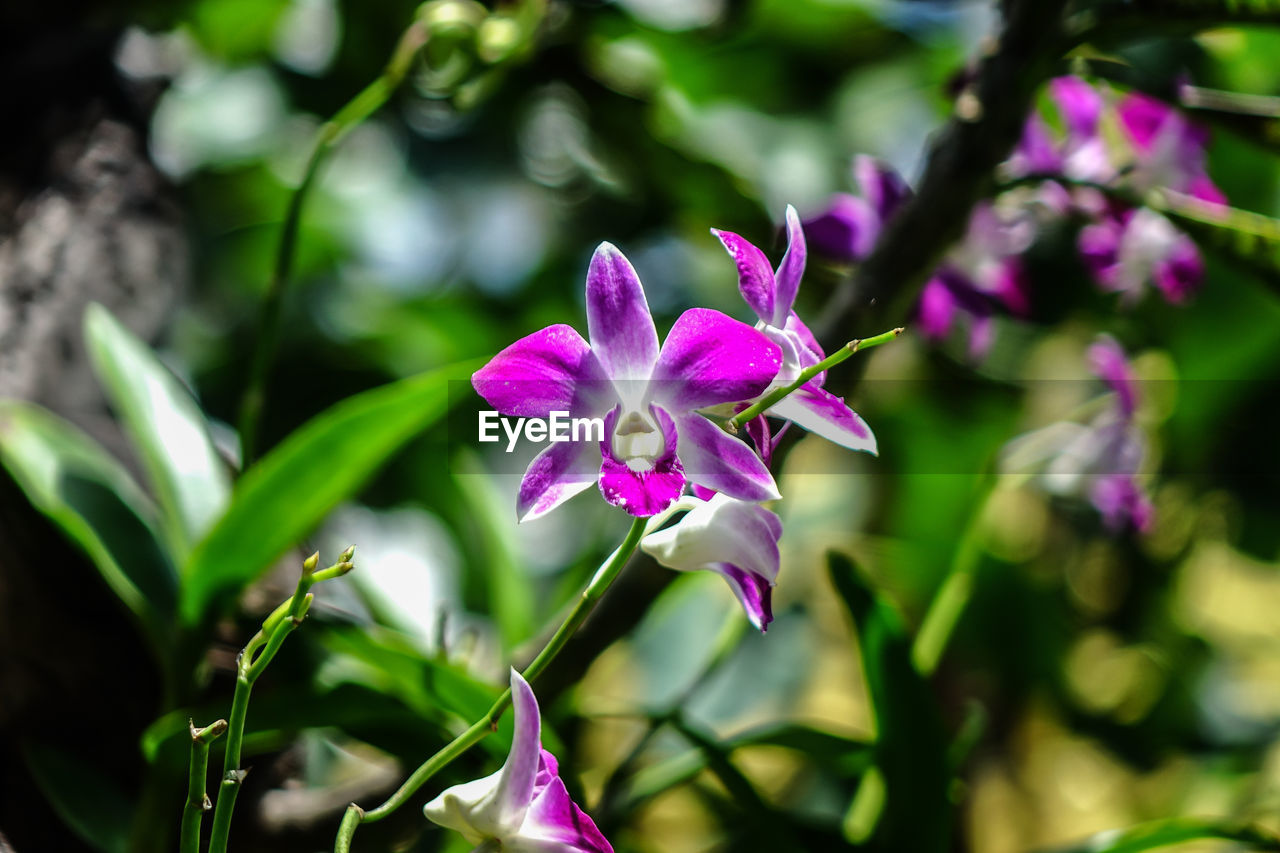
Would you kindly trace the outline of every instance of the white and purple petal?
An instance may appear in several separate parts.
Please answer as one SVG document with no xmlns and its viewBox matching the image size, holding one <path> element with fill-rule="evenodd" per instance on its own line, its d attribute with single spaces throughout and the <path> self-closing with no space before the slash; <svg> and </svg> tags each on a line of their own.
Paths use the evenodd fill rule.
<svg viewBox="0 0 1280 853">
<path fill-rule="evenodd" d="M 781 400 L 770 408 L 770 414 L 787 419 L 810 432 L 849 449 L 863 451 L 873 454 L 877 453 L 876 439 L 866 423 L 844 403 L 843 399 L 809 383 Z"/>
<path fill-rule="evenodd" d="M 498 772 L 488 777 L 448 788 L 424 807 L 424 815 L 433 822 L 459 832 L 472 844 L 491 838 L 504 839 L 515 835 L 523 824 L 532 796 L 540 761 L 540 714 L 532 690 L 520 674 L 512 670 L 511 687 L 515 730 L 512 746 L 505 763 Z"/>
<path fill-rule="evenodd" d="M 1075 137 L 1092 137 L 1096 134 L 1103 106 L 1102 96 L 1095 88 L 1081 78 L 1073 76 L 1063 76 L 1052 79 L 1049 84 L 1050 95 L 1063 119 L 1069 134 Z"/>
<path fill-rule="evenodd" d="M 773 478 L 765 465 L 747 444 L 728 435 L 710 421 L 698 414 L 687 414 L 676 418 L 681 444 L 680 455 L 686 477 L 691 482 L 746 501 L 777 500 L 780 496 Z"/>
<path fill-rule="evenodd" d="M 655 367 L 649 389 L 651 399 L 673 412 L 686 412 L 694 409 L 752 399 L 764 391 L 777 375 L 782 363 L 782 353 L 777 344 L 755 329 L 713 309 L 694 308 L 686 311 L 677 319 L 665 341 Z"/>
<path fill-rule="evenodd" d="M 552 411 L 567 411 L 576 416 L 592 416 L 603 413 L 609 406 L 602 403 L 608 396 L 607 378 L 587 343 L 570 325 L 556 324 L 524 337 L 505 348 L 472 376 L 472 386 L 493 408 L 505 415 L 521 417 L 545 417 Z"/>
<path fill-rule="evenodd" d="M 881 225 L 888 221 L 896 212 L 913 194 L 911 188 L 896 170 L 886 163 L 868 155 L 859 155 L 854 159 L 853 170 L 855 178 L 864 196 L 871 205 Z"/>
<path fill-rule="evenodd" d="M 785 217 L 788 242 L 787 249 L 777 269 L 775 276 L 775 292 L 773 308 L 768 323 L 776 327 L 782 327 L 793 312 L 793 308 L 800 283 L 806 266 L 807 252 L 805 237 L 797 212 L 793 206 L 787 205 Z"/>
<path fill-rule="evenodd" d="M 700 502 L 674 525 L 646 536 L 641 544 L 642 548 L 665 566 L 681 571 L 711 570 L 725 576 L 755 626 L 763 631 L 772 617 L 769 606 L 770 590 L 777 577 L 780 563 L 778 544 L 781 533 L 781 522 L 777 515 L 760 506 L 717 494 L 708 501 Z"/>
<path fill-rule="evenodd" d="M 719 563 L 709 567 L 726 578 L 752 624 L 761 632 L 765 632 L 773 619 L 771 602 L 772 588 L 773 584 L 761 576 L 744 570 L 730 563 Z"/>
<path fill-rule="evenodd" d="M 867 201 L 847 193 L 839 193 L 832 196 L 826 209 L 802 222 L 807 244 L 821 255 L 846 263 L 860 260 L 866 257 L 878 238 L 881 226 L 880 219 Z"/>
<path fill-rule="evenodd" d="M 735 233 L 712 229 L 712 233 L 718 238 L 736 265 L 739 277 L 739 289 L 744 299 L 760 319 L 768 323 L 773 316 L 776 303 L 776 284 L 773 270 L 765 254 L 751 242 Z"/>
<path fill-rule="evenodd" d="M 586 813 L 572 801 L 562 780 L 554 775 L 536 794 L 519 835 L 515 838 L 505 841 L 501 849 L 506 853 L 613 853 L 613 848 Z"/>
<path fill-rule="evenodd" d="M 599 488 L 606 501 L 635 517 L 648 517 L 662 512 L 679 498 L 687 481 L 683 465 L 677 453 L 679 437 L 676 425 L 668 413 L 654 405 L 650 410 L 659 435 L 653 437 L 660 442 L 660 451 L 653 459 L 620 455 L 615 448 L 615 438 L 621 414 L 616 408 L 605 417 L 605 438 L 600 444 L 602 458 L 599 473 Z"/>
<path fill-rule="evenodd" d="M 659 351 L 658 337 L 640 280 L 626 257 L 611 243 L 600 243 L 593 256 L 587 276 L 586 303 L 589 336 L 591 348 L 607 376 L 615 380 L 647 380 Z"/>
<path fill-rule="evenodd" d="M 1123 417 L 1128 419 L 1135 413 L 1137 403 L 1136 380 L 1125 351 L 1111 335 L 1101 334 L 1087 350 L 1086 357 L 1092 371 L 1110 387 L 1117 395 Z"/>
<path fill-rule="evenodd" d="M 517 497 L 517 518 L 522 522 L 539 518 L 594 484 L 598 479 L 600 460 L 598 443 L 586 441 L 551 443 L 533 459 L 522 478 Z"/>
</svg>

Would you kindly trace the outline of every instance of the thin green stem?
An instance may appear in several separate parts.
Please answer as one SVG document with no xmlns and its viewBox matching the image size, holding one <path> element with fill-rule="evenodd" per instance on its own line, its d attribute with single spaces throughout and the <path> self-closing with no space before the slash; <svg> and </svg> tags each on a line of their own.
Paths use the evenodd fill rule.
<svg viewBox="0 0 1280 853">
<path fill-rule="evenodd" d="M 188 795 L 181 822 L 180 837 L 180 853 L 198 853 L 203 815 L 211 806 L 206 790 L 208 755 L 211 742 L 226 732 L 228 727 L 227 721 L 221 719 L 199 730 L 189 721 L 192 743 L 189 767 L 189 778 Z"/>
<path fill-rule="evenodd" d="M 979 533 L 982 513 L 991 490 L 986 489 L 981 496 L 956 548 L 947 574 L 930 604 L 912 645 L 912 661 L 917 671 L 926 676 L 931 675 L 936 669 L 955 628 L 970 600 L 982 552 Z"/>
<path fill-rule="evenodd" d="M 353 545 L 343 553 L 338 563 L 317 572 L 318 553 L 307 558 L 293 595 L 274 610 L 264 621 L 261 629 L 251 638 L 237 659 L 237 677 L 229 720 L 226 725 L 227 741 L 224 757 L 222 778 L 219 788 L 212 826 L 209 853 L 225 853 L 235 804 L 243 780 L 248 773 L 240 767 L 244 733 L 249 701 L 253 686 L 280 649 L 284 640 L 302 623 L 314 598 L 309 588 L 321 580 L 339 576 L 352 570 Z"/>
<path fill-rule="evenodd" d="M 754 418 L 764 413 L 771 407 L 807 383 L 815 376 L 839 364 L 857 352 L 867 350 L 896 339 L 903 333 L 904 328 L 899 327 L 870 338 L 850 341 L 820 362 L 802 371 L 794 381 L 789 384 L 775 389 L 767 394 L 757 402 L 728 420 L 725 425 L 730 432 L 735 432 Z"/>
<path fill-rule="evenodd" d="M 247 468 L 256 457 L 258 432 L 266 397 L 267 374 L 277 346 L 283 297 L 291 276 L 303 206 L 324 160 L 348 133 L 384 105 L 412 67 L 412 60 L 426 43 L 428 35 L 426 24 L 416 19 L 403 33 L 383 74 L 353 98 L 319 129 L 299 184 L 289 197 L 272 275 L 263 299 L 246 388 L 241 403 L 238 424 L 241 444 L 242 468 Z"/>
<path fill-rule="evenodd" d="M 349 806 L 339 828 L 334 847 L 335 853 L 349 853 L 355 831 L 360 824 L 376 822 L 392 814 L 406 802 L 434 775 L 468 750 L 495 729 L 498 721 L 510 703 L 511 697 L 509 688 L 496 700 L 487 713 L 416 769 L 394 794 L 375 809 L 366 812 L 353 803 Z M 602 565 L 582 592 L 571 611 L 539 653 L 521 674 L 531 683 L 547 668 L 594 609 L 599 600 L 634 554 L 645 532 L 647 518 L 636 518 L 623 541 Z"/>
</svg>

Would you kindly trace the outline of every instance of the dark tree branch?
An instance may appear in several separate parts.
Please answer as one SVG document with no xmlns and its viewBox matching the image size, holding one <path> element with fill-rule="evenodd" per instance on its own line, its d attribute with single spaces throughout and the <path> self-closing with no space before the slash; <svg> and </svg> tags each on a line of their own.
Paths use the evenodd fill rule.
<svg viewBox="0 0 1280 853">
<path fill-rule="evenodd" d="M 1108 0 L 1080 14 L 1072 27 L 1092 40 L 1096 38 L 1121 39 L 1135 36 L 1146 37 L 1167 32 L 1190 32 L 1221 25 L 1280 25 L 1280 0 Z"/>
<path fill-rule="evenodd" d="M 837 344 L 905 321 L 929 274 L 964 231 L 972 206 L 993 190 L 995 169 L 1017 143 L 1037 89 L 1052 74 L 1069 42 L 1065 34 L 1064 13 L 1068 0 L 1013 0 L 1006 4 L 1006 24 L 996 48 L 982 61 L 974 84 L 958 98 L 954 116 L 933 141 L 916 195 L 891 220 L 872 253 L 859 268 L 849 288 L 836 299 L 821 331 L 824 344 Z"/>
</svg>

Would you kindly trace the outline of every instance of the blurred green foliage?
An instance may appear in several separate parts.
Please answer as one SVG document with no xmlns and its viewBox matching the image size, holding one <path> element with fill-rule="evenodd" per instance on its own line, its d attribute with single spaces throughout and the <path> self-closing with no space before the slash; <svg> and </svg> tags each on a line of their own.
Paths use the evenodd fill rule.
<svg viewBox="0 0 1280 853">
<path fill-rule="evenodd" d="M 59 745 L 32 745 L 25 754 L 32 776 L 71 830 L 96 851 L 164 849 L 180 813 L 189 717 L 205 723 L 226 714 L 230 650 L 291 587 L 297 546 L 360 544 L 357 572 L 327 590 L 254 695 L 245 748 L 255 762 L 232 839 L 235 850 L 310 850 L 327 845 L 348 800 L 371 805 L 491 704 L 510 661 L 526 661 L 626 524 L 590 493 L 541 521 L 515 527 L 515 468 L 445 429 L 450 382 L 514 339 L 555 321 L 582 327 L 583 278 L 592 247 L 607 238 L 633 259 L 662 328 L 690 304 L 743 316 L 732 265 L 706 229 L 733 229 L 778 255 L 777 223 L 786 202 L 810 212 L 847 185 L 850 156 L 869 152 L 917 175 L 927 139 L 951 110 L 948 87 L 996 24 L 986 4 L 857 0 L 552 2 L 535 51 L 474 88 L 442 87 L 426 66 L 326 164 L 307 206 L 267 400 L 264 456 L 237 476 L 224 464 L 284 210 L 317 126 L 378 74 L 415 6 L 310 0 L 201 0 L 150 16 L 128 39 L 136 55 L 165 57 L 173 78 L 154 115 L 151 152 L 182 192 L 197 277 L 155 354 L 101 310 L 86 320 L 95 369 L 137 456 L 123 465 L 87 435 L 21 402 L 0 403 L 0 461 L 33 503 L 85 551 L 150 644 L 164 696 L 150 729 L 102 734 L 137 742 L 150 780 L 136 792 L 94 781 L 107 773 Z M 636 596 L 624 636 L 581 662 L 581 683 L 543 695 L 546 734 L 571 788 L 621 850 L 866 849 L 1006 853 L 1074 844 L 1096 832 L 1177 819 L 1090 843 L 1089 850 L 1134 851 L 1191 840 L 1227 839 L 1186 850 L 1274 849 L 1280 786 L 1280 572 L 1276 381 L 1280 373 L 1280 294 L 1276 277 L 1211 254 L 1204 291 L 1181 308 L 1150 297 L 1129 309 L 1094 291 L 1066 227 L 1045 233 L 1029 255 L 1033 309 L 1027 322 L 1001 319 L 991 356 L 975 365 L 959 340 L 931 349 L 911 337 L 878 350 L 838 380 L 880 438 L 880 458 L 857 458 L 810 438 L 795 444 L 781 473 L 784 561 L 769 635 L 747 635 L 722 583 L 664 576 Z M 1017 434 L 1062 418 L 1097 392 L 1081 356 L 1096 331 L 1111 331 L 1134 353 L 1147 396 L 1140 417 L 1154 439 L 1155 528 L 1144 536 L 1111 536 L 1089 509 L 992 473 L 1001 447 Z M 1109 55 L 1153 91 L 1187 74 L 1199 86 L 1280 95 L 1280 56 L 1274 31 L 1220 29 L 1123 45 Z M 1238 208 L 1280 214 L 1275 149 L 1219 126 L 1210 149 L 1210 173 Z M 922 675 L 911 664 L 911 640 L 963 540 L 976 547 L 972 596 L 938 672 Z M 416 805 L 360 833 L 357 848 L 465 850 L 423 821 Z M 451 783 L 491 772 L 510 742 L 505 728 L 431 784 Z M 849 271 L 811 260 L 800 311 L 815 318 Z M 132 841 L 124 815 L 143 810 Z"/>
</svg>

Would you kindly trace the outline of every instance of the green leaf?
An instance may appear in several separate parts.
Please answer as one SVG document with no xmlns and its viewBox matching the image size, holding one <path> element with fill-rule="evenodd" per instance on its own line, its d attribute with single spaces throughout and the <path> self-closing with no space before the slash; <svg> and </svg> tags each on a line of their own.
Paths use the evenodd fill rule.
<svg viewBox="0 0 1280 853">
<path fill-rule="evenodd" d="M 111 779 L 97 768 L 85 763 L 82 756 L 48 745 L 29 741 L 22 744 L 21 749 L 26 765 L 40 790 L 58 815 L 74 833 L 94 849 L 106 853 L 127 853 L 133 809 L 118 780 Z"/>
<path fill-rule="evenodd" d="M 243 475 L 236 487 L 226 513 L 197 546 L 184 572 L 180 614 L 186 624 L 196 624 L 268 569 L 285 551 L 313 530 L 339 502 L 349 497 L 405 443 L 438 420 L 447 408 L 447 382 L 468 374 L 470 365 L 455 365 L 358 394 L 338 403 L 299 428 Z"/>
<path fill-rule="evenodd" d="M 85 337 L 93 366 L 111 402 L 135 446 L 161 510 L 161 525 L 175 562 L 184 563 L 192 547 L 222 514 L 230 495 L 230 480 L 225 466 L 211 443 L 205 418 L 188 391 L 153 354 L 145 344 L 117 322 L 104 307 L 92 303 L 85 314 Z"/>
<path fill-rule="evenodd" d="M 534 611 L 535 595 L 529 574 L 519 560 L 510 500 L 499 494 L 475 453 L 461 453 L 454 461 L 458 473 L 455 483 L 463 504 L 461 508 L 474 527 L 472 533 L 477 566 L 484 579 L 489 605 L 487 610 L 496 621 L 505 649 L 512 649 L 529 638 L 536 628 Z"/>
<path fill-rule="evenodd" d="M 1274 291 L 1280 292 L 1277 276 L 1280 275 L 1280 220 L 1252 212 L 1200 200 L 1168 189 L 1151 193 L 1143 200 L 1147 205 L 1162 213 L 1207 248 L 1259 275 L 1260 280 Z"/>
<path fill-rule="evenodd" d="M 1100 833 L 1078 844 L 1056 849 L 1054 853 L 1136 853 L 1196 840 L 1222 840 L 1238 842 L 1247 845 L 1250 850 L 1280 851 L 1280 840 L 1252 828 L 1192 819 L 1171 819 L 1145 824 L 1125 830 Z"/>
<path fill-rule="evenodd" d="M 851 561 L 833 552 L 828 558 L 831 581 L 854 621 L 861 648 L 863 667 L 877 725 L 875 762 L 885 784 L 885 801 L 872 836 L 876 849 L 925 853 L 942 853 L 948 849 L 951 819 L 949 745 L 930 686 L 914 667 L 911 654 L 912 643 L 897 612 L 863 584 Z"/>
<path fill-rule="evenodd" d="M 154 508 L 124 468 L 90 437 L 57 416 L 33 404 L 12 400 L 0 400 L 0 460 L 35 508 L 47 516 L 88 555 L 110 588 L 151 633 L 153 640 L 161 640 L 166 634 L 164 627 L 176 606 L 176 574 L 153 529 Z"/>
</svg>

